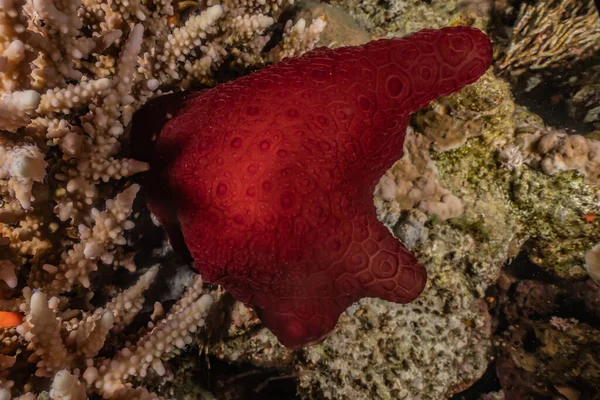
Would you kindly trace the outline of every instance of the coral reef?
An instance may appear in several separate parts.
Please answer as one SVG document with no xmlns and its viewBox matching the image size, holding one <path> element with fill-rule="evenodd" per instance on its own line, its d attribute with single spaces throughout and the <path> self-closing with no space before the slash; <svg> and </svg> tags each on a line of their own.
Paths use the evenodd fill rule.
<svg viewBox="0 0 600 400">
<path fill-rule="evenodd" d="M 497 2 L 496 7 L 498 18 L 504 22 L 496 31 L 496 56 L 498 68 L 502 75 L 508 77 L 514 85 L 514 90 L 517 95 L 522 96 L 538 112 L 544 112 L 547 122 L 564 126 L 566 121 L 568 125 L 581 132 L 596 129 L 600 110 L 597 105 L 598 95 L 598 51 L 600 47 L 600 20 L 594 1 L 568 1 L 508 2 Z M 547 107 L 535 107 L 549 97 L 553 106 Z M 550 108 L 555 112 L 547 112 Z"/>
<path fill-rule="evenodd" d="M 430 281 L 421 299 L 399 311 L 393 305 L 364 299 L 342 317 L 333 335 L 322 344 L 302 351 L 291 368 L 286 361 L 280 368 L 299 372 L 301 392 L 309 398 L 360 398 L 374 394 L 379 398 L 441 398 L 466 388 L 484 373 L 492 353 L 492 322 L 485 305 L 494 299 L 485 294 L 497 280 L 502 266 L 517 255 L 521 249 L 527 249 L 532 260 L 558 279 L 576 280 L 586 277 L 585 254 L 598 240 L 597 214 L 598 207 L 594 168 L 596 162 L 595 141 L 579 136 L 571 136 L 545 125 L 540 117 L 514 103 L 509 85 L 488 72 L 480 81 L 457 94 L 440 100 L 413 118 L 414 133 L 408 133 L 403 158 L 385 174 L 374 194 L 379 216 L 427 268 Z M 270 360 L 287 360 L 265 335 L 250 332 L 245 341 L 236 336 L 231 349 L 218 348 L 217 353 L 230 359 L 263 365 Z M 540 302 L 528 306 L 532 300 L 521 299 L 521 305 L 539 312 Z M 430 364 L 410 361 L 425 359 L 432 354 L 437 354 Z M 453 345 L 439 345 L 441 338 L 448 339 Z M 402 324 L 414 318 L 415 322 L 408 327 Z M 460 329 L 450 322 L 461 320 Z"/>
<path fill-rule="evenodd" d="M 147 270 L 136 284 L 121 293 L 113 286 L 104 286 L 108 275 L 133 276 L 144 255 L 136 254 L 140 235 L 131 233 L 137 222 L 144 225 L 133 205 L 140 187 L 129 178 L 148 169 L 147 164 L 128 157 L 125 145 L 133 113 L 153 97 L 192 86 L 211 85 L 230 78 L 223 70 L 249 70 L 301 54 L 315 46 L 326 24 L 324 17 L 283 19 L 283 31 L 274 35 L 279 16 L 294 1 L 280 0 L 256 2 L 211 1 L 205 6 L 195 2 L 140 1 L 122 2 L 39 0 L 8 0 L 0 3 L 0 71 L 2 96 L 0 103 L 0 208 L 1 310 L 24 314 L 23 324 L 4 331 L 3 363 L 1 385 L 2 396 L 30 396 L 47 390 L 51 398 L 82 398 L 94 392 L 109 399 L 130 396 L 138 398 L 156 397 L 143 387 L 135 388 L 130 383 L 147 375 L 162 376 L 167 372 L 160 360 L 176 350 L 189 346 L 218 293 L 204 289 L 199 278 L 173 306 L 155 303 L 151 322 L 146 315 L 138 321 L 144 298 L 158 271 L 155 266 Z M 49 379 L 30 379 L 29 373 Z"/>
<path fill-rule="evenodd" d="M 267 398 L 267 390 L 284 381 L 303 398 L 445 398 L 470 386 L 483 375 L 493 374 L 500 381 L 481 398 L 592 398 L 600 391 L 597 373 L 600 290 L 597 284 L 599 229 L 597 134 L 585 136 L 598 120 L 597 18 L 592 2 L 496 0 L 423 1 L 407 0 L 296 1 L 287 0 L 129 1 L 4 0 L 0 6 L 0 311 L 22 316 L 23 324 L 0 329 L 0 398 L 212 398 L 207 383 L 219 398 Z M 412 118 L 404 146 L 404 156 L 382 178 L 374 193 L 378 216 L 426 267 L 430 280 L 421 298 L 406 306 L 366 298 L 348 308 L 330 337 L 321 344 L 296 351 L 284 348 L 260 323 L 255 312 L 194 277 L 183 256 L 177 255 L 140 201 L 145 195 L 133 181 L 149 166 L 131 157 L 128 144 L 133 113 L 153 98 L 182 89 L 212 86 L 322 45 L 362 44 L 373 37 L 402 36 L 415 30 L 467 23 L 496 34 L 496 65 L 477 84 L 439 100 Z M 558 124 L 566 114 L 581 127 L 580 136 Z M 518 93 L 529 90 L 541 96 L 525 108 Z M 529 57 L 543 48 L 545 57 Z M 244 376 L 252 389 L 243 391 Z"/>
<path fill-rule="evenodd" d="M 473 4 L 459 0 L 434 0 L 426 2 L 415 0 L 388 0 L 384 2 L 376 0 L 332 0 L 331 3 L 347 9 L 350 15 L 356 19 L 364 28 L 378 36 L 403 36 L 427 28 L 439 28 L 463 21 L 473 23 L 480 28 L 484 27 L 487 17 L 486 8 L 489 13 L 489 6 Z M 480 18 L 472 18 L 475 14 Z"/>
</svg>

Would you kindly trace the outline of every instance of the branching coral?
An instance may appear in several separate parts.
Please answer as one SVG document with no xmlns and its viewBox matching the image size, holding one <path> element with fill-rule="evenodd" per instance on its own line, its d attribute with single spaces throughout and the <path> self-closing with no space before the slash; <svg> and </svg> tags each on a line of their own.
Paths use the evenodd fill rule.
<svg viewBox="0 0 600 400">
<path fill-rule="evenodd" d="M 315 46 L 325 21 L 315 23 L 316 28 L 289 30 L 265 51 L 265 47 L 273 37 L 273 26 L 292 0 L 250 1 L 173 2 L 162 0 L 139 1 L 55 0 L 5 0 L 0 3 L 0 215 L 0 310 L 25 312 L 22 335 L 7 336 L 2 349 L 12 361 L 36 363 L 38 374 L 53 379 L 50 398 L 83 397 L 80 387 L 116 398 L 144 398 L 151 394 L 143 388 L 132 388 L 125 380 L 145 375 L 149 367 L 161 373 L 160 356 L 189 344 L 192 332 L 202 325 L 214 295 L 202 295 L 200 280 L 163 320 L 161 311 L 154 316 L 156 326 L 140 330 L 139 346 L 124 346 L 113 361 L 96 358 L 102 348 L 113 351 L 118 338 L 143 308 L 143 295 L 157 274 L 157 268 L 150 268 L 137 283 L 97 309 L 88 302 L 104 288 L 95 285 L 104 273 L 132 273 L 136 270 L 135 243 L 128 242 L 137 214 L 133 204 L 139 187 L 126 182 L 131 176 L 149 169 L 147 164 L 127 157 L 120 144 L 126 140 L 133 113 L 152 97 L 198 84 L 213 84 L 225 78 L 219 69 L 231 65 L 252 69 L 291 55 L 298 55 Z M 33 384 L 17 377 L 17 386 L 9 385 L 8 370 L 1 371 L 7 394 L 30 396 L 45 382 L 37 379 Z M 30 350 L 13 351 L 27 339 Z M 134 353 L 151 360 L 138 365 Z M 116 375 L 111 365 L 128 365 Z M 303 23 L 297 18 L 286 25 L 300 27 Z"/>
<path fill-rule="evenodd" d="M 511 78 L 516 93 L 528 93 L 525 98 L 541 100 L 539 105 L 544 104 L 543 109 L 532 103 L 537 112 L 543 113 L 547 110 L 558 111 L 543 115 L 547 122 L 562 127 L 565 122 L 582 134 L 588 129 L 595 129 L 600 116 L 598 78 L 598 51 L 600 47 L 600 21 L 594 1 L 557 1 L 549 0 L 534 2 L 520 2 L 520 8 L 516 10 L 510 6 L 504 9 L 516 11 L 514 16 L 504 18 L 505 23 L 512 25 L 512 21 L 516 19 L 514 27 L 508 25 L 498 29 L 497 48 L 498 68 L 503 75 Z M 506 38 L 501 33 L 505 27 L 506 32 L 513 31 Z"/>
<path fill-rule="evenodd" d="M 106 398 L 112 398 L 113 394 L 129 387 L 124 382 L 131 376 L 145 377 L 150 367 L 160 376 L 166 372 L 160 358 L 177 348 L 181 349 L 188 345 L 192 342 L 192 335 L 197 329 L 202 328 L 208 311 L 214 300 L 214 295 L 208 294 L 203 294 L 201 278 L 197 278 L 194 284 L 171 310 L 167 316 L 161 320 L 144 336 L 133 347 L 122 349 L 111 360 L 103 360 L 98 366 L 90 365 L 84 373 L 84 378 L 88 384 Z"/>
<path fill-rule="evenodd" d="M 304 19 L 299 19 L 295 24 L 290 20 L 287 21 L 285 29 L 286 34 L 281 44 L 271 55 L 271 61 L 276 62 L 280 61 L 287 57 L 299 56 L 303 51 L 302 49 L 314 47 L 317 42 L 319 41 L 321 32 L 324 30 L 326 23 L 324 18 L 315 18 L 309 26 Z"/>
<path fill-rule="evenodd" d="M 551 67 L 566 66 L 569 62 L 576 58 L 580 60 L 592 54 L 600 45 L 600 21 L 593 0 L 575 1 L 546 0 L 532 4 L 523 1 L 512 35 L 510 43 L 507 47 L 504 55 L 499 64 L 500 68 L 508 70 L 514 75 L 520 74 L 527 70 L 535 71 Z"/>
<path fill-rule="evenodd" d="M 165 369 L 159 358 L 178 348 L 182 348 L 192 342 L 191 335 L 198 329 L 203 327 L 207 313 L 215 297 L 215 293 L 204 293 L 202 280 L 198 277 L 177 304 L 173 306 L 167 316 L 154 325 L 149 323 L 148 330 L 133 347 L 124 347 L 111 359 L 98 358 L 97 354 L 103 348 L 109 332 L 117 332 L 137 314 L 139 307 L 131 307 L 131 301 L 139 301 L 143 290 L 148 287 L 158 271 L 153 266 L 136 284 L 119 295 L 103 308 L 99 308 L 89 316 L 77 321 L 64 321 L 59 312 L 59 299 L 55 297 L 50 299 L 41 291 L 33 292 L 27 303 L 28 309 L 24 323 L 17 329 L 34 351 L 29 360 L 38 360 L 36 376 L 55 376 L 52 390 L 56 393 L 67 390 L 66 382 L 72 383 L 74 392 L 85 394 L 85 390 L 68 371 L 84 368 L 83 376 L 87 390 L 100 393 L 107 398 L 113 398 L 139 390 L 143 393 L 148 393 L 141 389 L 134 389 L 127 381 L 129 377 L 136 376 L 145 377 L 150 366 L 158 376 L 164 374 Z"/>
<path fill-rule="evenodd" d="M 1 87 L 3 91 L 11 91 L 19 89 L 26 89 L 30 86 L 27 77 L 31 71 L 29 63 L 35 59 L 35 53 L 31 47 L 25 44 L 28 38 L 26 30 L 28 23 L 26 16 L 21 10 L 26 1 L 21 0 L 4 0 L 0 11 L 0 57 Z"/>
<path fill-rule="evenodd" d="M 125 244 L 124 232 L 132 228 L 135 224 L 128 219 L 132 211 L 132 205 L 139 188 L 136 184 L 116 196 L 114 200 L 107 200 L 106 205 L 106 210 L 102 212 L 94 208 L 91 212 L 93 223 L 91 228 L 81 224 L 78 228 L 79 237 L 80 241 L 70 249 L 65 249 L 61 256 L 61 263 L 56 266 L 49 264 L 44 264 L 43 269 L 47 274 L 42 277 L 49 281 L 43 282 L 34 277 L 33 284 L 37 287 L 44 287 L 53 294 L 70 290 L 74 284 L 80 284 L 87 289 L 90 285 L 89 274 L 98 269 L 98 263 L 110 264 L 114 263 L 114 251 L 117 246 Z"/>
</svg>

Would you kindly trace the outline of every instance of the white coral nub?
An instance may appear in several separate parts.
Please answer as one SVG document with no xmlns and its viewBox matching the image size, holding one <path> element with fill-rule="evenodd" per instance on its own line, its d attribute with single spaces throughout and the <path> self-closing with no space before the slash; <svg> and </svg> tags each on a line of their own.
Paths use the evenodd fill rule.
<svg viewBox="0 0 600 400">
<path fill-rule="evenodd" d="M 23 209 L 28 209 L 31 205 L 32 198 L 31 193 L 34 182 L 40 182 L 44 180 L 47 164 L 43 155 L 35 145 L 29 144 L 25 144 L 8 148 L 0 145 L 0 179 L 8 180 L 8 185 L 10 192 L 20 203 Z"/>
<path fill-rule="evenodd" d="M 35 90 L 26 90 L 25 91 L 5 92 L 0 101 L 0 126 L 1 128 L 10 132 L 15 132 L 20 128 L 28 124 L 31 120 L 32 115 L 40 103 L 41 97 Z"/>
</svg>

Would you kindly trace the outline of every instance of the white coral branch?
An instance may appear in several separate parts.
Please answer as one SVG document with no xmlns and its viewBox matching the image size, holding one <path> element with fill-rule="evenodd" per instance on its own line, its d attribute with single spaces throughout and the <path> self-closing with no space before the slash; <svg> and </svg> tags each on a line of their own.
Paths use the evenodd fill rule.
<svg viewBox="0 0 600 400">
<path fill-rule="evenodd" d="M 13 288 L 17 287 L 17 278 L 15 272 L 15 265 L 11 261 L 5 260 L 0 260 L 0 279 L 6 283 L 8 287 Z"/>
<path fill-rule="evenodd" d="M 126 240 L 123 234 L 134 227 L 134 223 L 128 219 L 132 211 L 133 202 L 139 189 L 139 185 L 133 185 L 112 199 L 106 202 L 106 210 L 102 212 L 96 209 L 92 209 L 92 216 L 94 220 L 93 228 L 89 228 L 82 224 L 79 227 L 80 241 L 70 250 L 63 253 L 61 263 L 55 276 L 56 280 L 52 284 L 55 290 L 69 290 L 73 284 L 78 282 L 86 288 L 90 286 L 89 274 L 97 269 L 100 261 L 106 264 L 112 264 L 114 257 L 114 251 L 117 246 L 126 244 Z"/>
<path fill-rule="evenodd" d="M 87 398 L 85 388 L 80 383 L 77 377 L 73 375 L 67 370 L 58 371 L 55 376 L 49 392 L 50 399 L 55 400 L 86 400 Z"/>
<path fill-rule="evenodd" d="M 139 278 L 135 284 L 122 292 L 114 298 L 106 305 L 106 309 L 114 314 L 114 330 L 119 331 L 125 328 L 132 321 L 142 308 L 144 303 L 144 298 L 142 295 L 150 286 L 154 280 L 158 272 L 158 266 L 153 266 Z"/>
<path fill-rule="evenodd" d="M 325 18 L 320 17 L 312 20 L 311 24 L 307 24 L 306 20 L 300 18 L 294 25 L 291 20 L 287 21 L 283 39 L 281 43 L 271 51 L 269 55 L 271 62 L 279 62 L 285 58 L 299 56 L 308 51 L 313 49 L 319 40 L 321 34 L 325 28 L 326 24 Z"/>
<path fill-rule="evenodd" d="M 91 366 L 86 370 L 83 376 L 88 383 L 93 385 L 106 399 L 118 391 L 130 387 L 126 382 L 129 377 L 134 376 L 145 377 L 150 366 L 159 375 L 165 374 L 165 369 L 161 361 L 161 357 L 177 348 L 183 348 L 192 342 L 191 334 L 204 326 L 207 314 L 214 301 L 214 294 L 202 294 L 202 280 L 198 276 L 194 285 L 186 293 L 169 314 L 131 348 L 123 348 L 112 360 L 105 360 L 98 368 Z"/>
<path fill-rule="evenodd" d="M 35 355 L 42 358 L 37 364 L 38 368 L 36 372 L 36 376 L 50 376 L 56 372 L 69 367 L 72 361 L 71 357 L 63 343 L 60 333 L 61 325 L 61 321 L 56 319 L 53 309 L 57 299 L 53 298 L 49 302 L 45 294 L 41 291 L 37 291 L 31 296 L 30 305 L 30 310 L 23 323 L 17 329 L 18 333 L 22 335 L 26 340 L 32 342 L 35 346 Z M 49 307 L 52 302 L 53 308 Z"/>
<path fill-rule="evenodd" d="M 55 112 L 69 113 L 72 109 L 77 108 L 89 103 L 96 96 L 104 94 L 111 84 L 109 78 L 102 78 L 97 80 L 83 81 L 77 85 L 70 85 L 61 89 L 58 88 L 50 89 L 42 96 L 37 112 L 42 115 Z"/>
<path fill-rule="evenodd" d="M 94 327 L 89 333 L 87 337 L 80 336 L 77 344 L 78 352 L 87 358 L 91 358 L 97 355 L 98 353 L 103 347 L 109 332 L 114 327 L 114 318 L 113 313 L 109 311 L 105 311 L 101 315 L 100 319 L 95 322 Z"/>
</svg>

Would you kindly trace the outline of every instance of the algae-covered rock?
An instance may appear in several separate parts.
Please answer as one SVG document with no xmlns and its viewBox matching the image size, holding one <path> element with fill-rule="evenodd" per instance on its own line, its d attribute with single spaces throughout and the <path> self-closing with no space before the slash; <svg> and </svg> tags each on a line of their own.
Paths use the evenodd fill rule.
<svg viewBox="0 0 600 400">
<path fill-rule="evenodd" d="M 466 23 L 474 24 L 478 27 L 483 28 L 487 22 L 491 5 L 485 3 L 474 5 L 468 0 L 433 0 L 429 1 L 413 0 L 333 0 L 332 3 L 344 8 L 363 26 L 371 32 L 379 36 L 391 35 L 402 36 L 427 28 L 439 28 L 453 24 Z"/>
<path fill-rule="evenodd" d="M 467 387 L 485 371 L 488 362 L 490 327 L 489 319 L 484 302 L 474 301 L 468 289 L 457 280 L 452 291 L 431 287 L 417 301 L 406 306 L 368 299 L 362 301 L 342 316 L 333 335 L 322 344 L 306 349 L 299 358 L 295 367 L 299 375 L 300 393 L 306 398 L 354 399 L 361 398 L 395 399 L 402 398 L 444 398 Z"/>
</svg>

